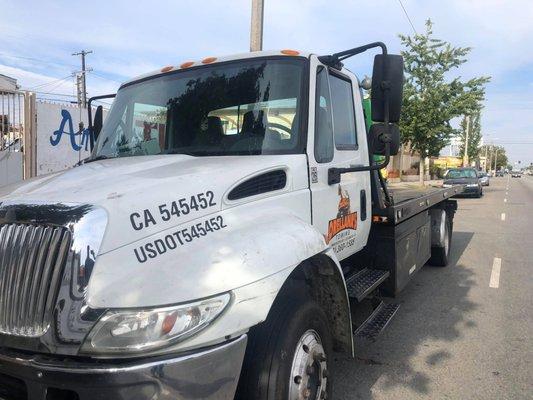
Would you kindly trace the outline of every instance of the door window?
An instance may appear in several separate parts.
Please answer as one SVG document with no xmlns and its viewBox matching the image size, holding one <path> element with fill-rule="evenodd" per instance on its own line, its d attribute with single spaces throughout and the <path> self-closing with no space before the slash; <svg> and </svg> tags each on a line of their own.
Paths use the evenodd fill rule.
<svg viewBox="0 0 533 400">
<path fill-rule="evenodd" d="M 332 122 L 331 99 L 328 81 L 328 71 L 323 67 L 319 67 L 316 84 L 316 101 L 315 124 L 315 158 L 318 163 L 323 163 L 330 162 L 333 158 L 333 127 Z"/>
<path fill-rule="evenodd" d="M 351 82 L 330 73 L 329 75 L 331 99 L 333 114 L 333 126 L 335 141 L 335 145 L 338 150 L 353 150 L 357 149 L 356 131 L 353 92 Z"/>
</svg>

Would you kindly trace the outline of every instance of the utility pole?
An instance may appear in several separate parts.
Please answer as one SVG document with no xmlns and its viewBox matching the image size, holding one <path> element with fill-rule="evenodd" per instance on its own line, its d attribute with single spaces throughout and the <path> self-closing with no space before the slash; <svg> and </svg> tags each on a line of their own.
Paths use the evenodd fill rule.
<svg viewBox="0 0 533 400">
<path fill-rule="evenodd" d="M 487 172 L 490 172 L 492 168 L 493 150 L 493 146 L 491 143 L 489 153 L 488 168 Z"/>
<path fill-rule="evenodd" d="M 485 147 L 485 172 L 488 172 L 489 169 L 488 164 L 488 144 L 486 144 Z"/>
<path fill-rule="evenodd" d="M 494 171 L 498 170 L 497 169 L 498 152 L 498 147 L 496 147 L 495 157 L 494 164 Z"/>
<path fill-rule="evenodd" d="M 250 52 L 261 51 L 263 46 L 263 27 L 264 5 L 264 0 L 252 0 L 251 26 L 250 43 Z"/>
<path fill-rule="evenodd" d="M 469 165 L 468 149 L 469 141 L 470 121 L 470 116 L 468 115 L 465 117 L 466 121 L 466 131 L 465 146 L 463 160 L 463 166 L 465 167 Z"/>
<path fill-rule="evenodd" d="M 78 89 L 78 93 L 82 92 L 81 93 L 81 98 L 82 99 L 78 98 L 79 104 L 80 102 L 82 108 L 86 108 L 87 104 L 87 100 L 86 79 L 86 72 L 87 72 L 85 60 L 85 56 L 93 52 L 92 50 L 87 51 L 85 50 L 81 50 L 80 52 L 74 53 L 71 55 L 76 56 L 81 55 L 82 68 L 81 75 L 81 91 L 79 87 Z"/>
</svg>

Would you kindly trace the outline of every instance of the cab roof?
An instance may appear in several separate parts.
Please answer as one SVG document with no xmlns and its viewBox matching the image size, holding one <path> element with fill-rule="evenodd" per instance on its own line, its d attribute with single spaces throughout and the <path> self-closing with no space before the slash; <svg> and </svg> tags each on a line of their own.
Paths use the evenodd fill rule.
<svg viewBox="0 0 533 400">
<path fill-rule="evenodd" d="M 135 77 L 123 83 L 123 86 L 133 82 L 155 76 L 165 73 L 198 66 L 211 64 L 242 59 L 249 59 L 263 57 L 273 56 L 302 57 L 307 58 L 312 54 L 307 52 L 303 52 L 296 50 L 284 49 L 282 50 L 278 50 L 262 51 L 242 53 L 224 56 L 211 57 L 207 57 L 201 60 L 191 61 L 186 60 L 181 62 L 180 64 L 166 66 L 160 69 L 144 74 Z"/>
</svg>

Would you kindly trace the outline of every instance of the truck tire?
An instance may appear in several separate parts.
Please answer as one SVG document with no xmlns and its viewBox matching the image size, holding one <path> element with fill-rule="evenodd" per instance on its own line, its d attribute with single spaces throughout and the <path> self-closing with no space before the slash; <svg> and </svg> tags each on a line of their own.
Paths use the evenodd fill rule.
<svg viewBox="0 0 533 400">
<path fill-rule="evenodd" d="M 429 261 L 430 265 L 443 267 L 447 266 L 449 262 L 449 258 L 451 247 L 451 242 L 453 229 L 453 225 L 450 218 L 448 214 L 446 214 L 446 221 L 444 227 L 445 231 L 444 236 L 444 246 L 440 247 L 431 247 L 431 257 Z"/>
<path fill-rule="evenodd" d="M 328 369 L 332 358 L 332 337 L 324 311 L 305 293 L 303 297 L 293 296 L 278 300 L 271 310 L 268 319 L 251 331 L 237 391 L 236 399 L 245 400 L 295 400 L 300 399 L 313 400 L 332 398 L 332 384 Z"/>
</svg>

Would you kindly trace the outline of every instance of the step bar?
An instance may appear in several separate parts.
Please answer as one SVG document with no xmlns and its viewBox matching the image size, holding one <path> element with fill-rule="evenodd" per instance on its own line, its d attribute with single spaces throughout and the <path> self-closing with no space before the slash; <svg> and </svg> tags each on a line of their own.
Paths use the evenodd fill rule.
<svg viewBox="0 0 533 400">
<path fill-rule="evenodd" d="M 354 333 L 354 338 L 364 339 L 372 341 L 375 341 L 377 337 L 388 325 L 400 307 L 400 304 L 394 303 L 388 303 L 381 302 L 369 317 Z"/>
<path fill-rule="evenodd" d="M 354 298 L 359 302 L 365 298 L 379 286 L 384 281 L 388 278 L 390 274 L 389 271 L 365 268 L 349 278 L 346 283 L 349 297 Z"/>
</svg>

